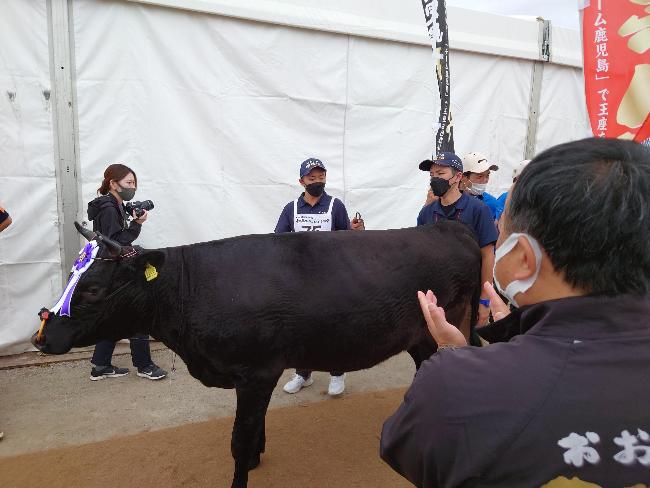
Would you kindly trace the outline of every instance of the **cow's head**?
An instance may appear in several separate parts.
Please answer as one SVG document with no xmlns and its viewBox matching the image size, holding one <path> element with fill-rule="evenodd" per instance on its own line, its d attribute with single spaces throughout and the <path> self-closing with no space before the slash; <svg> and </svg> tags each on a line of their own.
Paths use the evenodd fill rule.
<svg viewBox="0 0 650 488">
<path fill-rule="evenodd" d="M 32 344 L 40 350 L 49 354 L 64 354 L 74 347 L 89 346 L 103 340 L 117 340 L 129 337 L 138 332 L 146 332 L 151 321 L 151 290 L 156 274 L 164 264 L 164 253 L 156 250 L 150 251 L 121 245 L 97 233 L 90 232 L 75 222 L 77 229 L 92 244 L 86 246 L 75 263 L 62 297 L 51 312 L 45 309 L 39 314 L 42 320 L 40 330 L 32 336 Z"/>
</svg>

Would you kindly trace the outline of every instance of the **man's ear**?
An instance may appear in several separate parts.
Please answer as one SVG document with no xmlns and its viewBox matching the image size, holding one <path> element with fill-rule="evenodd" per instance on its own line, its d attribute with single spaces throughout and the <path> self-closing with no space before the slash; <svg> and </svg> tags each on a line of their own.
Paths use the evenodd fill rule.
<svg viewBox="0 0 650 488">
<path fill-rule="evenodd" d="M 519 261 L 517 270 L 514 275 L 514 279 L 519 280 L 524 280 L 533 276 L 536 270 L 536 258 L 535 253 L 529 241 L 524 236 L 519 236 L 517 242 L 517 246 L 510 252 L 515 253 L 515 258 Z"/>
</svg>

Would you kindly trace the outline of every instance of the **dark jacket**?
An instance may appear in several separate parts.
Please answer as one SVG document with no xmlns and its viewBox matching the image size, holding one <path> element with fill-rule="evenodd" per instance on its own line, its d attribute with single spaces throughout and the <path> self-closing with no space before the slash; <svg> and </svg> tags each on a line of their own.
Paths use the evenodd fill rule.
<svg viewBox="0 0 650 488">
<path fill-rule="evenodd" d="M 494 340 L 511 340 L 484 348 L 466 348 L 440 351 L 423 363 L 400 408 L 384 425 L 381 442 L 381 455 L 394 469 L 419 487 L 538 487 L 562 477 L 579 479 L 604 487 L 621 487 L 647 483 L 650 476 L 650 297 L 622 296 L 613 297 L 579 297 L 550 301 L 527 307 L 488 327 L 480 334 Z"/>
<path fill-rule="evenodd" d="M 118 203 L 115 197 L 110 193 L 107 195 L 101 196 L 91 201 L 88 205 L 88 217 L 93 223 L 93 231 L 98 232 L 122 245 L 131 245 L 139 235 L 141 230 L 141 225 L 134 221 L 129 222 L 123 205 Z"/>
</svg>

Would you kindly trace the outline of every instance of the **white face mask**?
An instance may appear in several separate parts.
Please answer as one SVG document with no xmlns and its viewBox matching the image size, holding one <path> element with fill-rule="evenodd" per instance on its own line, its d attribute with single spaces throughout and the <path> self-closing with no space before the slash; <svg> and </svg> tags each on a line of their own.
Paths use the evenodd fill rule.
<svg viewBox="0 0 650 488">
<path fill-rule="evenodd" d="M 523 293 L 530 289 L 536 280 L 540 272 L 542 255 L 541 247 L 534 237 L 524 233 L 513 233 L 496 249 L 495 258 L 495 262 L 493 272 L 493 278 L 497 289 L 506 299 L 516 307 L 519 307 L 514 297 L 519 293 Z M 515 247 L 520 236 L 526 238 L 529 242 L 534 252 L 535 258 L 535 271 L 532 276 L 525 280 L 515 280 L 510 283 L 503 289 L 498 280 L 496 274 L 496 266 L 499 261 Z"/>
<path fill-rule="evenodd" d="M 477 195 L 481 195 L 486 191 L 487 185 L 488 184 L 473 183 L 472 181 L 470 189 L 469 190 L 472 194 Z"/>
</svg>

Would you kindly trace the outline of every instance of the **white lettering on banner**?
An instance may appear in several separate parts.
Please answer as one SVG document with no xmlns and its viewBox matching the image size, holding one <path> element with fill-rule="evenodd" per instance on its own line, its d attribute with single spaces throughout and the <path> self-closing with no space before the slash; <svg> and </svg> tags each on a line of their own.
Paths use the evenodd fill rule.
<svg viewBox="0 0 650 488">
<path fill-rule="evenodd" d="M 600 463 L 600 457 L 598 453 L 590 444 L 597 444 L 601 441 L 599 435 L 593 432 L 587 432 L 584 436 L 573 433 L 557 442 L 560 447 L 568 450 L 564 454 L 564 459 L 565 463 L 579 468 L 583 466 L 585 462 L 594 465 Z"/>
<path fill-rule="evenodd" d="M 596 52 L 596 69 L 594 75 L 596 81 L 609 80 L 610 62 L 605 58 L 609 58 L 608 47 L 608 42 L 607 21 L 603 15 L 602 10 L 602 0 L 598 0 L 597 8 L 598 12 L 593 26 L 597 27 L 594 34 L 594 44 Z M 610 93 L 607 87 L 596 91 L 601 95 L 603 102 L 600 106 L 600 110 L 596 117 L 599 117 L 596 131 L 598 137 L 606 137 L 609 113 L 608 107 L 607 96 Z"/>
<path fill-rule="evenodd" d="M 599 72 L 608 72 L 609 70 L 609 63 L 607 59 L 598 58 L 597 62 L 597 66 L 596 71 Z"/>
<path fill-rule="evenodd" d="M 629 433 L 626 429 L 621 434 L 621 436 L 614 439 L 614 443 L 624 449 L 613 457 L 619 463 L 630 466 L 638 462 L 644 466 L 650 466 L 650 444 L 650 435 L 645 431 L 638 429 L 637 431 L 638 435 L 634 436 Z M 639 445 L 640 441 L 647 445 Z"/>
<path fill-rule="evenodd" d="M 609 115 L 608 110 L 608 103 L 607 102 L 599 104 L 600 107 L 600 111 L 598 115 L 600 117 L 604 117 Z"/>
<path fill-rule="evenodd" d="M 607 29 L 603 27 L 600 27 L 596 30 L 595 35 L 595 43 L 599 43 L 608 42 L 607 31 Z"/>
<path fill-rule="evenodd" d="M 601 117 L 598 121 L 598 125 L 597 130 L 600 131 L 606 131 L 607 129 L 607 123 L 608 121 L 606 117 Z"/>
</svg>

